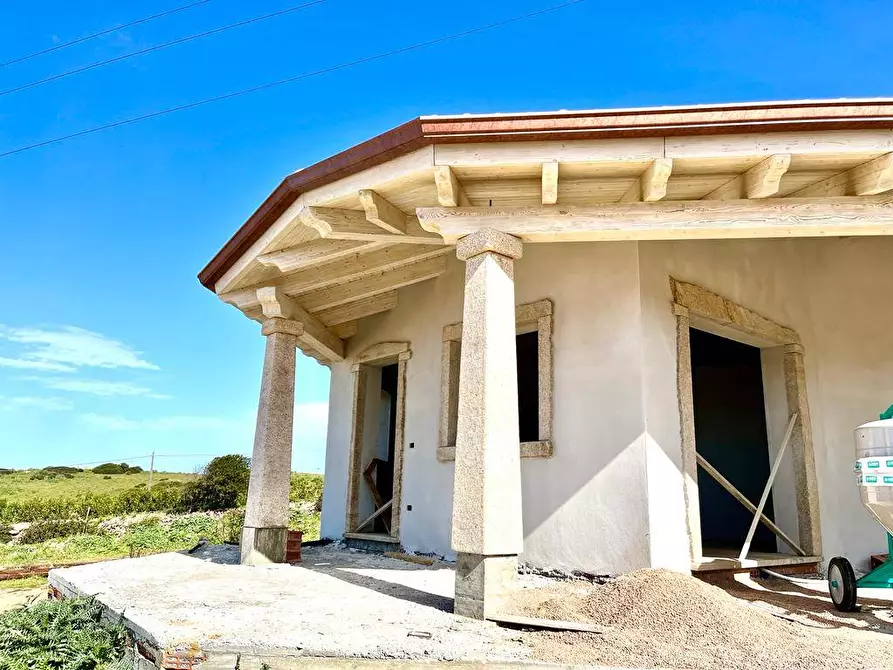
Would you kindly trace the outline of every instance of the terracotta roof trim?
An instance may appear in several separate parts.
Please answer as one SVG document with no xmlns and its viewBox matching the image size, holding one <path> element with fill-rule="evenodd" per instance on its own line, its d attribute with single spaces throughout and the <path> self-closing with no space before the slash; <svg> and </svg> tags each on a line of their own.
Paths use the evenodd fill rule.
<svg viewBox="0 0 893 670">
<path fill-rule="evenodd" d="M 301 194 L 434 143 L 486 142 L 637 137 L 659 135 L 693 135 L 752 132 L 775 132 L 784 130 L 893 128 L 893 98 L 879 98 L 708 105 L 475 115 L 421 116 L 286 177 L 198 275 L 200 282 L 213 292 L 215 284 Z"/>
</svg>

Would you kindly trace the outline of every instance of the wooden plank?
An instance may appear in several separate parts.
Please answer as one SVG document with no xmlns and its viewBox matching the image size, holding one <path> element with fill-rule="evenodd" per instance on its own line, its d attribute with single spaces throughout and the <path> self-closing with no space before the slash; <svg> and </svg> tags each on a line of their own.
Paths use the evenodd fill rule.
<svg viewBox="0 0 893 670">
<path fill-rule="evenodd" d="M 277 287 L 264 287 L 257 289 L 258 301 L 265 317 L 270 318 L 281 318 L 299 322 L 303 326 L 303 331 L 298 337 L 298 341 L 318 351 L 330 360 L 339 361 L 344 359 L 344 342 L 330 331 L 315 317 L 310 314 L 296 302 Z"/>
<path fill-rule="evenodd" d="M 673 159 L 659 158 L 651 163 L 640 178 L 636 180 L 620 200 L 620 202 L 651 202 L 663 199 L 666 195 L 668 182 L 673 168 Z"/>
<path fill-rule="evenodd" d="M 664 140 L 661 136 L 638 138 L 618 138 L 568 141 L 530 141 L 516 142 L 439 144 L 435 146 L 435 165 L 456 167 L 475 166 L 538 165 L 555 159 L 561 163 L 602 163 L 636 161 L 649 162 L 663 156 Z"/>
<path fill-rule="evenodd" d="M 396 289 L 369 297 L 339 305 L 339 306 L 318 312 L 316 315 L 323 324 L 334 329 L 342 324 L 360 319 L 395 308 L 398 304 L 398 294 Z"/>
<path fill-rule="evenodd" d="M 305 308 L 312 313 L 318 312 L 400 288 L 436 277 L 445 271 L 445 257 L 438 257 L 372 276 L 331 287 L 302 296 L 301 301 Z"/>
<path fill-rule="evenodd" d="M 558 199 L 559 162 L 555 160 L 543 162 L 542 167 L 541 202 L 545 205 L 549 205 L 556 204 Z"/>
<path fill-rule="evenodd" d="M 766 198 L 777 194 L 780 188 L 781 179 L 790 167 L 791 159 L 791 154 L 777 154 L 770 156 L 739 176 L 734 178 L 703 197 L 706 200 L 731 200 L 745 198 Z"/>
<path fill-rule="evenodd" d="M 258 256 L 257 261 L 266 267 L 274 267 L 284 273 L 326 264 L 344 257 L 377 249 L 387 245 L 383 242 L 366 242 L 320 239 L 319 240 Z"/>
<path fill-rule="evenodd" d="M 434 175 L 437 194 L 439 204 L 444 207 L 449 207 L 466 206 L 470 203 L 458 179 L 450 167 L 445 165 L 435 167 Z"/>
<path fill-rule="evenodd" d="M 483 228 L 493 228 L 519 237 L 525 242 L 706 239 L 873 235 L 893 234 L 893 195 L 853 197 L 809 199 L 801 198 L 780 198 L 756 200 L 706 201 L 684 201 L 597 205 L 584 207 L 544 206 L 521 208 L 473 207 L 451 208 L 418 208 L 417 213 L 423 227 L 442 236 L 448 244 Z"/>
<path fill-rule="evenodd" d="M 739 491 L 714 467 L 700 454 L 696 454 L 696 458 L 699 465 L 709 474 L 730 494 L 750 511 L 753 513 L 757 513 L 757 507 Z M 759 518 L 767 527 L 787 544 L 792 549 L 800 556 L 807 556 L 806 552 L 801 548 L 771 520 L 761 513 Z"/>
<path fill-rule="evenodd" d="M 365 212 L 347 209 L 320 207 L 305 207 L 299 216 L 303 224 L 313 229 L 323 238 L 335 240 L 348 240 L 370 242 L 380 242 L 418 244 L 444 244 L 441 239 L 422 230 L 414 217 L 407 219 L 405 234 L 395 235 L 368 221 Z"/>
<path fill-rule="evenodd" d="M 359 190 L 359 198 L 368 221 L 393 234 L 406 234 L 407 216 L 400 210 L 372 189 Z"/>
<path fill-rule="evenodd" d="M 879 153 L 893 150 L 893 131 L 886 129 L 848 130 L 839 130 L 751 133 L 746 134 L 669 136 L 665 138 L 665 156 L 672 158 L 762 157 L 774 154 L 787 153 L 795 155 L 812 155 L 845 156 L 849 154 Z"/>
<path fill-rule="evenodd" d="M 763 491 L 755 513 L 749 528 L 746 538 L 739 555 L 738 560 L 742 562 L 746 559 L 751 545 L 752 540 L 765 507 L 766 503 L 786 449 L 789 442 L 798 416 L 796 412 L 791 417 L 785 435 L 776 455 L 766 484 Z"/>
<path fill-rule="evenodd" d="M 829 197 L 848 195 L 873 195 L 893 190 L 893 153 L 888 153 L 843 172 L 837 174 L 800 189 L 792 194 L 797 197 Z"/>
<path fill-rule="evenodd" d="M 376 519 L 391 508 L 393 503 L 393 499 L 390 499 L 376 510 L 376 511 L 357 526 L 356 532 L 360 532 L 362 528 L 363 528 Z M 389 524 L 385 523 L 386 529 L 387 527 L 390 533 Z"/>
<path fill-rule="evenodd" d="M 606 628 L 589 623 L 536 618 L 505 614 L 494 614 L 486 617 L 487 620 L 494 622 L 501 626 L 520 629 L 531 629 L 557 631 L 566 631 L 590 633 L 606 633 Z"/>
</svg>

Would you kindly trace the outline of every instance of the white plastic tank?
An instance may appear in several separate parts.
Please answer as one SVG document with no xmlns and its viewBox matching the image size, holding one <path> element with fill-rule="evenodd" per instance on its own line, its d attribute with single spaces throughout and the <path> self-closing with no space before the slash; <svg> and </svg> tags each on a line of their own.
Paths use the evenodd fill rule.
<svg viewBox="0 0 893 670">
<path fill-rule="evenodd" d="M 855 467 L 862 503 L 887 531 L 893 533 L 893 419 L 883 419 L 861 425 L 855 431 L 856 462 Z"/>
</svg>

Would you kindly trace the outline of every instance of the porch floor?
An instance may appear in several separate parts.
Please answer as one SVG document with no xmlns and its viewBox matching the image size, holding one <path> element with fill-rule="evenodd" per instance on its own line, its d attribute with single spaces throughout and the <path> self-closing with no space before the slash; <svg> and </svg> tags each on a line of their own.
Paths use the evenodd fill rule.
<svg viewBox="0 0 893 670">
<path fill-rule="evenodd" d="M 238 564 L 238 547 L 207 547 L 194 555 L 171 553 L 53 570 L 49 582 L 65 596 L 95 596 L 115 619 L 123 613 L 125 623 L 140 641 L 157 651 L 184 643 L 197 643 L 210 659 L 224 667 L 239 653 L 282 658 L 296 656 L 485 661 L 524 662 L 532 651 L 518 639 L 518 633 L 489 623 L 452 615 L 454 574 L 450 564 L 438 562 L 429 567 L 372 554 L 329 547 L 304 547 L 302 564 L 250 568 Z"/>
<path fill-rule="evenodd" d="M 821 557 L 811 556 L 798 556 L 790 554 L 750 551 L 747 558 L 743 562 L 738 560 L 739 550 L 728 548 L 705 548 L 701 559 L 693 561 L 691 569 L 695 572 L 701 572 L 721 570 L 745 570 L 755 568 L 783 567 L 817 565 L 821 563 Z"/>
</svg>

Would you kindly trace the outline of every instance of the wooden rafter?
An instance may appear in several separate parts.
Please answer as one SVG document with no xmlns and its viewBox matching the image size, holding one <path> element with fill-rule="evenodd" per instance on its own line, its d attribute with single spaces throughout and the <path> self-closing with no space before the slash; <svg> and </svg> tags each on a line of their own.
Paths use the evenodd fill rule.
<svg viewBox="0 0 893 670">
<path fill-rule="evenodd" d="M 893 190 L 893 153 L 887 153 L 872 160 L 803 188 L 791 195 L 798 197 L 810 197 L 854 195 L 874 195 Z"/>
<path fill-rule="evenodd" d="M 316 315 L 322 323 L 334 329 L 345 323 L 350 323 L 369 316 L 394 309 L 398 303 L 398 293 L 395 289 L 383 293 L 353 301 L 320 311 Z"/>
<path fill-rule="evenodd" d="M 707 202 L 703 200 L 601 205 L 585 207 L 550 206 L 503 208 L 474 207 L 458 208 L 418 208 L 417 213 L 424 228 L 442 235 L 446 241 L 453 242 L 482 228 L 490 227 L 518 236 L 529 242 L 623 240 L 719 239 L 726 238 L 822 236 L 829 235 L 876 235 L 893 233 L 893 195 L 834 198 L 785 198 Z"/>
<path fill-rule="evenodd" d="M 356 254 L 330 263 L 322 267 L 315 267 L 297 271 L 276 280 L 274 285 L 280 288 L 289 296 L 298 297 L 304 294 L 383 273 L 426 260 L 446 255 L 451 251 L 450 247 L 427 245 L 392 245 L 362 254 Z M 249 308 L 257 304 L 255 286 L 223 295 L 224 300 L 241 308 Z"/>
<path fill-rule="evenodd" d="M 552 205 L 557 203 L 558 197 L 559 162 L 555 160 L 542 163 L 542 204 L 547 205 Z"/>
<path fill-rule="evenodd" d="M 298 336 L 298 341 L 316 350 L 331 360 L 340 361 L 344 359 L 344 342 L 329 330 L 315 317 L 311 315 L 280 289 L 275 287 L 263 287 L 256 290 L 258 302 L 265 318 L 281 318 L 299 322 L 302 327 L 302 331 Z"/>
<path fill-rule="evenodd" d="M 274 267 L 284 273 L 307 268 L 319 266 L 342 258 L 384 247 L 386 242 L 359 242 L 355 241 L 318 239 L 313 241 L 285 249 L 264 254 L 257 257 L 258 262 L 267 267 Z"/>
<path fill-rule="evenodd" d="M 442 244 L 442 240 L 425 232 L 414 218 L 407 219 L 405 234 L 396 234 L 389 232 L 367 220 L 366 213 L 348 209 L 321 207 L 306 207 L 301 212 L 300 219 L 303 224 L 316 230 L 320 237 L 332 240 L 345 240 L 369 242 L 382 242 L 412 244 Z"/>
<path fill-rule="evenodd" d="M 446 207 L 468 206 L 470 204 L 466 195 L 458 179 L 452 169 L 446 165 L 440 165 L 435 167 L 434 175 L 438 201 L 441 206 Z"/>
<path fill-rule="evenodd" d="M 314 313 L 387 292 L 436 277 L 445 272 L 445 258 L 440 256 L 409 265 L 396 269 L 313 292 L 301 297 L 301 302 L 309 312 Z"/>
<path fill-rule="evenodd" d="M 359 198 L 368 221 L 391 233 L 401 235 L 406 234 L 407 222 L 407 216 L 400 210 L 373 190 L 359 190 Z"/>
<path fill-rule="evenodd" d="M 673 170 L 673 160 L 668 158 L 658 158 L 651 163 L 639 179 L 638 178 L 620 200 L 620 202 L 636 202 L 640 201 L 651 202 L 663 199 L 666 194 L 668 181 Z"/>
<path fill-rule="evenodd" d="M 701 199 L 710 200 L 731 200 L 743 198 L 767 198 L 777 194 L 780 188 L 781 179 L 788 170 L 791 162 L 791 153 L 771 155 L 743 174 L 729 181 L 706 195 Z"/>
</svg>

